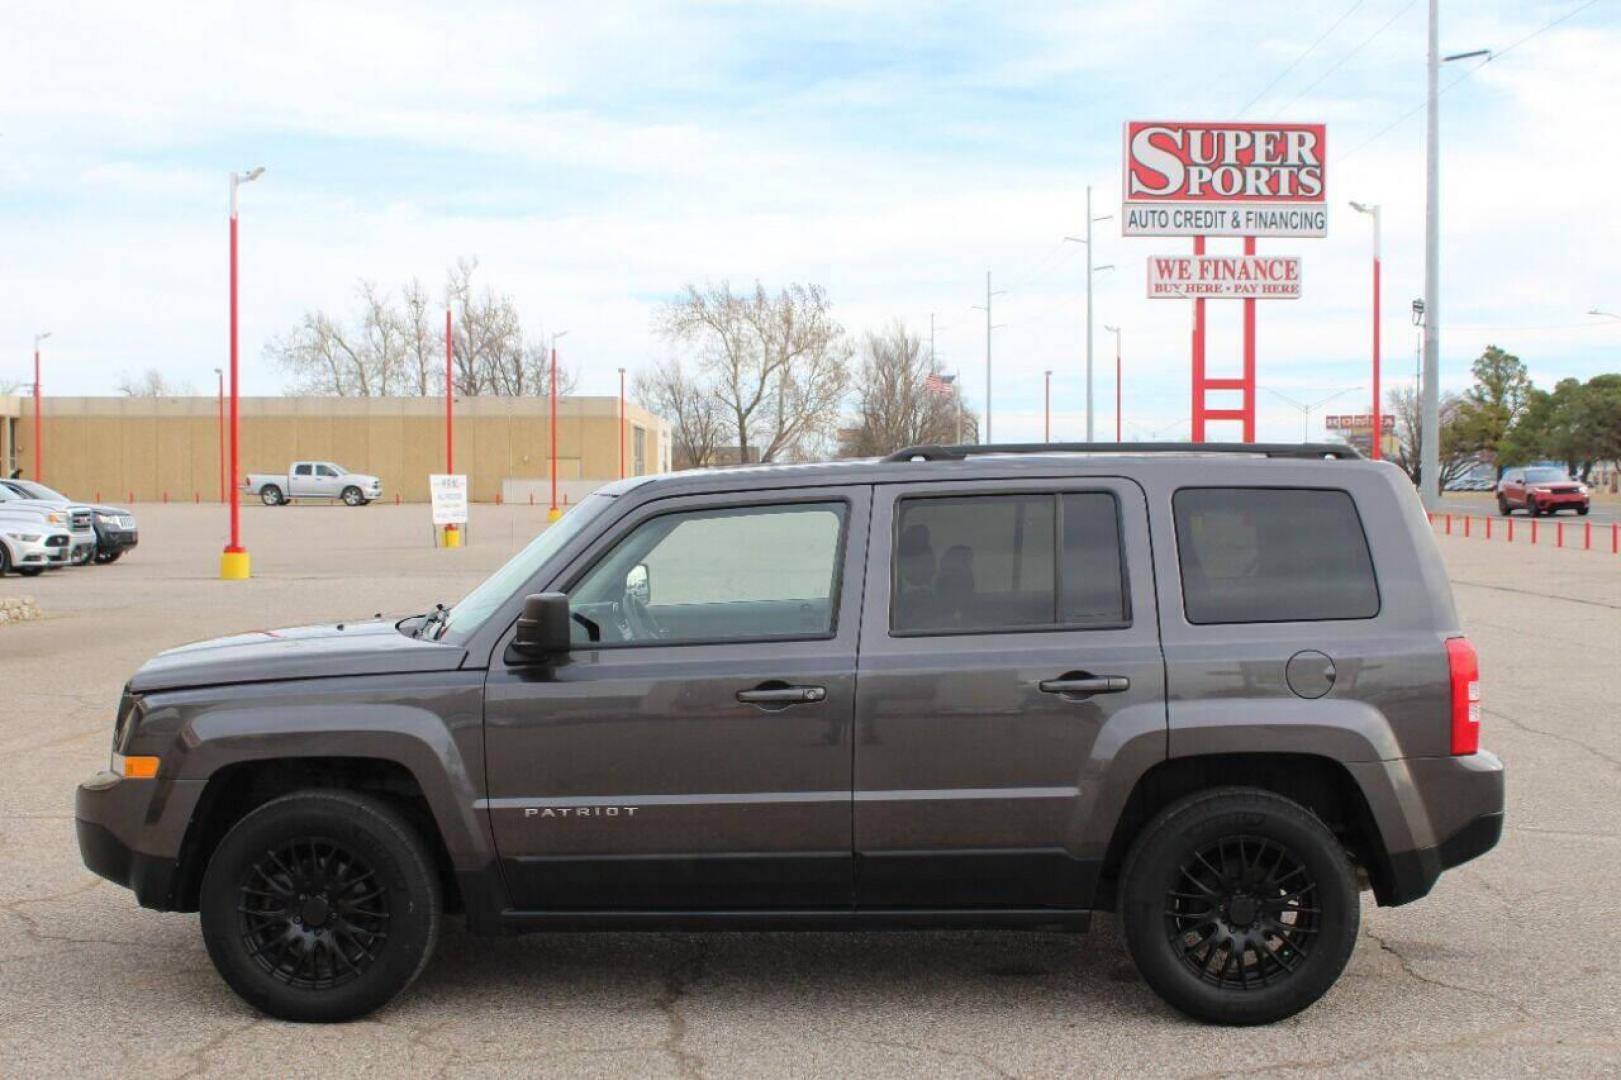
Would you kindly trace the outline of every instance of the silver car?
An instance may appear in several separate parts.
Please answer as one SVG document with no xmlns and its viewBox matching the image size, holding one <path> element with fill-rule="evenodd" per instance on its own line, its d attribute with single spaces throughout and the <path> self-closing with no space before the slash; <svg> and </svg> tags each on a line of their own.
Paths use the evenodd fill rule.
<svg viewBox="0 0 1621 1080">
<path fill-rule="evenodd" d="M 27 576 L 36 576 L 46 569 L 66 565 L 70 559 L 72 540 L 71 534 L 62 524 L 53 522 L 52 518 L 61 516 L 61 512 L 7 504 L 0 507 L 0 577 L 11 571 Z"/>
<path fill-rule="evenodd" d="M 38 492 L 29 491 L 28 482 L 16 480 L 0 480 L 0 504 L 24 503 L 57 511 L 64 515 L 63 522 L 71 532 L 71 563 L 76 566 L 86 565 L 95 558 L 97 544 L 93 510 L 90 506 L 73 503 L 63 498 L 40 498 Z"/>
</svg>

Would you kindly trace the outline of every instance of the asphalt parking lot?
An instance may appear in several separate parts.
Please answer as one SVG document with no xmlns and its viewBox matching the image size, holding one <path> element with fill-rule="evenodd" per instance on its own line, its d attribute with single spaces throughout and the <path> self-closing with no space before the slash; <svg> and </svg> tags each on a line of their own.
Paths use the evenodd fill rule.
<svg viewBox="0 0 1621 1080">
<path fill-rule="evenodd" d="M 1362 1075 L 1597 1075 L 1621 1072 L 1621 741 L 1614 667 L 1621 630 L 1621 556 L 1443 538 L 1464 625 L 1482 654 L 1486 741 L 1510 766 L 1508 830 L 1495 852 L 1444 877 L 1428 900 L 1396 910 L 1365 907 L 1362 938 L 1339 986 L 1307 1013 L 1268 1029 L 1205 1029 L 1172 1013 L 1138 980 L 1107 919 L 1085 937 L 1022 933 L 541 935 L 492 942 L 449 928 L 427 973 L 401 1001 L 366 1022 L 320 1029 L 260 1019 L 223 986 L 206 957 L 194 915 L 154 914 L 80 867 L 72 825 L 73 785 L 104 764 L 120 685 L 149 654 L 176 643 L 245 629 L 421 610 L 460 595 L 541 527 L 543 509 L 476 506 L 467 548 L 434 551 L 425 506 L 244 508 L 256 580 L 229 584 L 215 579 L 224 513 L 217 506 L 138 506 L 143 545 L 116 565 L 0 580 L 0 596 L 35 596 L 44 618 L 0 628 L 0 1069 L 6 1076 L 375 1075 L 757 1076 Z"/>
</svg>

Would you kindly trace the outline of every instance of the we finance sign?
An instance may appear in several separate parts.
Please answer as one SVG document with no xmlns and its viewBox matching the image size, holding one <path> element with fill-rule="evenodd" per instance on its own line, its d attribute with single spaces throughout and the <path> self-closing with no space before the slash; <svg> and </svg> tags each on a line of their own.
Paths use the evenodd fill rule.
<svg viewBox="0 0 1621 1080">
<path fill-rule="evenodd" d="M 1123 232 L 1129 236 L 1198 236 L 1319 237 L 1327 235 L 1326 130 L 1323 124 L 1150 122 L 1136 121 L 1125 124 Z"/>
<path fill-rule="evenodd" d="M 1298 299 L 1301 294 L 1300 258 L 1292 256 L 1200 256 L 1162 255 L 1147 259 L 1147 296 L 1151 299 L 1194 298 Z"/>
</svg>

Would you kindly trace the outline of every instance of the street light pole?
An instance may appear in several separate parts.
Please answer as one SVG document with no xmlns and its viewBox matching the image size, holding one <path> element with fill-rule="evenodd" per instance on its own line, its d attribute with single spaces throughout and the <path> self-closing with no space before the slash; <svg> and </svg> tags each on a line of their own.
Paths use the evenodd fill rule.
<svg viewBox="0 0 1621 1080">
<path fill-rule="evenodd" d="M 624 479 L 626 475 L 626 395 L 625 390 L 626 370 L 623 366 L 618 369 L 619 379 L 619 478 Z"/>
<path fill-rule="evenodd" d="M 1121 327 L 1105 324 L 1105 330 L 1114 334 L 1116 343 L 1116 377 L 1115 381 L 1116 397 L 1115 407 L 1116 425 L 1116 443 L 1122 443 L 1122 402 Z"/>
<path fill-rule="evenodd" d="M 971 309 L 984 311 L 986 316 L 986 352 L 985 373 L 986 395 L 984 428 L 982 440 L 987 445 L 992 442 L 992 332 L 1000 325 L 992 323 L 992 300 L 994 296 L 1004 294 L 1005 290 L 991 291 L 991 271 L 986 272 L 986 305 L 972 305 Z"/>
<path fill-rule="evenodd" d="M 1301 411 L 1303 419 L 1302 436 L 1302 443 L 1310 442 L 1309 427 L 1310 412 L 1343 395 L 1359 389 L 1361 387 L 1350 387 L 1344 388 L 1314 402 L 1304 403 L 1268 387 L 1262 387 L 1268 392 Z"/>
<path fill-rule="evenodd" d="M 238 328 L 238 190 L 241 184 L 251 182 L 263 174 L 264 167 L 257 167 L 244 174 L 230 173 L 229 262 L 229 281 L 230 453 L 230 540 L 221 556 L 220 573 L 223 580 L 247 580 L 251 575 L 250 554 L 241 546 L 240 525 L 240 486 L 234 481 L 240 470 L 239 398 L 240 394 Z"/>
<path fill-rule="evenodd" d="M 1092 216 L 1092 187 L 1088 184 L 1086 191 L 1084 237 L 1065 237 L 1066 241 L 1082 243 L 1086 249 L 1086 319 L 1085 326 L 1086 424 L 1086 442 L 1094 442 L 1094 391 L 1093 277 L 1095 272 L 1112 269 L 1112 264 L 1095 265 L 1093 259 L 1092 227 L 1094 223 L 1110 219 L 1111 215 Z"/>
<path fill-rule="evenodd" d="M 555 522 L 561 518 L 561 510 L 558 503 L 558 390 L 557 372 L 558 358 L 556 342 L 566 335 L 567 330 L 553 335 L 551 354 L 550 387 L 550 419 L 549 428 L 550 450 L 550 507 L 548 511 L 547 522 Z"/>
<path fill-rule="evenodd" d="M 1051 386 L 1052 369 L 1044 370 L 1044 442 L 1051 443 L 1050 420 Z"/>
<path fill-rule="evenodd" d="M 34 480 L 43 484 L 44 478 L 42 463 L 43 454 L 41 396 L 41 356 L 40 343 L 52 336 L 52 331 L 34 334 L 34 369 L 33 392 L 34 432 Z"/>
<path fill-rule="evenodd" d="M 226 485 L 225 428 L 224 376 L 222 368 L 215 368 L 217 379 L 217 426 L 218 448 L 219 500 L 223 506 L 227 498 Z"/>
<path fill-rule="evenodd" d="M 1381 207 L 1377 204 L 1369 205 L 1353 201 L 1349 204 L 1357 211 L 1371 216 L 1373 229 L 1372 292 L 1372 422 L 1371 457 L 1378 461 L 1382 456 L 1381 349 Z"/>
</svg>

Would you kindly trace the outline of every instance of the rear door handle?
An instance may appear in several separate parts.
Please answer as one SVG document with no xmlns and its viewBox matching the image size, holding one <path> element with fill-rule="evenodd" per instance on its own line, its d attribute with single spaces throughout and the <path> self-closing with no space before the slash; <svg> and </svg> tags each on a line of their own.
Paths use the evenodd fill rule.
<svg viewBox="0 0 1621 1080">
<path fill-rule="evenodd" d="M 739 691 L 735 697 L 740 703 L 760 705 L 776 705 L 780 706 L 821 702 L 826 696 L 826 688 L 819 686 L 775 686 Z"/>
<path fill-rule="evenodd" d="M 1040 681 L 1039 688 L 1042 692 L 1051 694 L 1080 695 L 1119 693 L 1129 690 L 1130 684 L 1129 678 L 1121 676 L 1109 676 L 1107 677 L 1090 677 L 1064 678 Z"/>
</svg>

